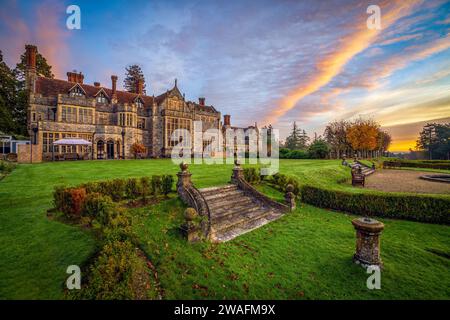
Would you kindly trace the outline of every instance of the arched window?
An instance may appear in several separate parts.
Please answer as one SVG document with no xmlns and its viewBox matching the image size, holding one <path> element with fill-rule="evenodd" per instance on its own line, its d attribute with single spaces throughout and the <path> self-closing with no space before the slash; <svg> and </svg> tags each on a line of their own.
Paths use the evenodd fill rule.
<svg viewBox="0 0 450 320">
<path fill-rule="evenodd" d="M 141 99 L 136 99 L 136 100 L 135 102 L 137 107 L 139 108 L 143 108 L 144 104 L 143 106 L 143 103 Z"/>
</svg>

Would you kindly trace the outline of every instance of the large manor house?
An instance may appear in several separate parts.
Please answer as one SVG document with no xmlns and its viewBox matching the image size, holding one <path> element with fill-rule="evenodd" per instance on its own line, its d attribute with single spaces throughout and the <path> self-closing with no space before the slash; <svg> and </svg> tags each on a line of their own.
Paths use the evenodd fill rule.
<svg viewBox="0 0 450 320">
<path fill-rule="evenodd" d="M 176 142 L 170 140 L 172 132 L 177 129 L 187 129 L 192 133 L 193 121 L 201 121 L 203 130 L 210 128 L 224 129 L 231 128 L 229 115 L 224 115 L 224 122 L 221 121 L 221 113 L 212 106 L 206 105 L 205 98 L 199 98 L 198 102 L 187 101 L 178 88 L 176 80 L 173 88 L 157 96 L 149 96 L 143 93 L 143 82 L 137 79 L 134 92 L 130 92 L 117 90 L 118 77 L 112 74 L 110 89 L 95 81 L 93 85 L 84 84 L 84 74 L 75 72 L 67 72 L 67 81 L 39 76 L 36 71 L 36 46 L 26 45 L 27 64 L 26 83 L 29 93 L 28 127 L 33 144 L 42 144 L 42 160 L 51 160 L 57 156 L 74 154 L 85 159 L 119 159 L 132 157 L 131 146 L 136 143 L 142 143 L 146 149 L 145 157 L 169 157 Z M 89 141 L 91 145 L 52 145 L 56 140 L 77 138 Z"/>
</svg>

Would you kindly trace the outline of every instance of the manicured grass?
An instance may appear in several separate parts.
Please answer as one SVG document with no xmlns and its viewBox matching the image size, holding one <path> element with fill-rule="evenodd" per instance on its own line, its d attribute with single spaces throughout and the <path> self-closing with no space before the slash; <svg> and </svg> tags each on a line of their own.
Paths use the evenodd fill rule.
<svg viewBox="0 0 450 320">
<path fill-rule="evenodd" d="M 352 263 L 355 241 L 355 236 L 351 221 L 354 216 L 331 212 L 306 205 L 268 225 L 223 244 L 197 244 L 188 246 L 176 228 L 182 223 L 183 204 L 176 198 L 147 209 L 135 209 L 133 226 L 159 272 L 159 277 L 166 299 L 363 299 L 448 299 L 450 295 L 450 275 L 448 271 L 450 261 L 426 250 L 434 248 L 448 252 L 450 244 L 448 237 L 448 227 L 420 224 L 411 222 L 382 220 L 386 225 L 382 240 L 382 256 L 385 266 L 381 276 L 382 290 L 368 290 L 366 286 L 367 273 L 361 267 Z"/>
<path fill-rule="evenodd" d="M 449 298 L 450 276 L 448 272 L 449 260 L 432 252 L 450 253 L 449 227 L 403 221 L 386 221 L 386 230 L 383 236 L 383 257 L 386 267 L 382 277 L 382 291 L 368 292 L 365 286 L 366 273 L 350 262 L 354 248 L 354 232 L 348 215 L 306 206 L 265 227 L 225 244 L 215 245 L 205 244 L 187 245 L 176 230 L 182 219 L 183 204 L 177 199 L 171 199 L 152 208 L 134 210 L 135 227 L 144 248 L 156 264 L 166 298 L 235 298 L 393 298 Z M 67 266 L 74 264 L 80 265 L 96 251 L 94 237 L 78 228 L 46 219 L 46 210 L 52 207 L 52 191 L 55 185 L 77 185 L 89 181 L 128 177 L 150 176 L 154 174 L 175 174 L 179 169 L 169 160 L 132 160 L 124 161 L 62 162 L 20 166 L 0 182 L 0 299 L 42 299 L 61 298 Z M 300 182 L 358 192 L 365 192 L 337 182 L 348 179 L 349 169 L 339 165 L 341 161 L 291 160 L 280 160 L 280 172 L 298 177 Z M 227 183 L 231 174 L 232 165 L 191 165 L 194 184 L 199 187 L 213 186 Z M 276 192 L 267 188 L 267 192 L 277 197 Z"/>
</svg>

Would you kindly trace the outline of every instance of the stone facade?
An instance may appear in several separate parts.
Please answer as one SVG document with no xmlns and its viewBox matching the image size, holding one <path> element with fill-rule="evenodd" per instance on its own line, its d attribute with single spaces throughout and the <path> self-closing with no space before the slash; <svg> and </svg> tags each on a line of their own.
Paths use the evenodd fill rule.
<svg viewBox="0 0 450 320">
<path fill-rule="evenodd" d="M 221 114 L 212 106 L 206 106 L 204 98 L 199 98 L 199 103 L 187 101 L 178 88 L 176 79 L 173 88 L 158 96 L 147 96 L 142 91 L 142 85 L 137 80 L 135 93 L 116 90 L 118 77 L 111 75 L 111 88 L 103 87 L 97 82 L 92 85 L 83 84 L 84 74 L 73 72 L 67 72 L 68 80 L 50 79 L 36 75 L 36 54 L 37 50 L 35 46 L 26 46 L 27 58 L 26 84 L 29 91 L 28 125 L 30 136 L 34 136 L 33 130 L 38 129 L 34 143 L 42 145 L 42 155 L 44 160 L 51 160 L 55 155 L 72 153 L 81 154 L 90 159 L 109 159 L 132 158 L 130 148 L 135 143 L 142 143 L 148 152 L 143 157 L 168 157 L 177 141 L 171 141 L 171 136 L 175 129 L 188 129 L 193 136 L 193 121 L 202 121 L 203 130 L 210 128 L 222 129 Z M 81 138 L 91 142 L 92 146 L 65 146 L 53 147 L 52 142 L 64 138 Z"/>
</svg>

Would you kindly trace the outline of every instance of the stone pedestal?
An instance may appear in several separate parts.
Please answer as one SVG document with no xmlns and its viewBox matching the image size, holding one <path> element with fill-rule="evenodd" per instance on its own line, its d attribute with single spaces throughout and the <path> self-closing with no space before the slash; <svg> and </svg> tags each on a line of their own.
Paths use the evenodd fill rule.
<svg viewBox="0 0 450 320">
<path fill-rule="evenodd" d="M 285 200 L 291 211 L 295 210 L 296 206 L 296 202 L 295 195 L 293 192 L 294 191 L 294 187 L 290 184 L 288 184 L 286 188 L 285 199 Z"/>
<path fill-rule="evenodd" d="M 189 242 L 196 242 L 201 240 L 201 229 L 200 224 L 196 223 L 196 219 L 198 219 L 198 215 L 197 211 L 193 208 L 187 208 L 184 213 L 185 221 L 185 222 L 180 228 L 183 235 L 187 240 Z"/>
<path fill-rule="evenodd" d="M 189 172 L 188 171 L 188 165 L 184 163 L 181 163 L 180 166 L 181 171 L 177 173 L 178 180 L 177 183 L 177 190 L 180 190 L 178 189 L 183 188 L 191 184 L 191 178 L 192 174 Z"/>
<path fill-rule="evenodd" d="M 244 175 L 243 170 L 240 165 L 240 162 L 237 160 L 235 160 L 235 167 L 233 168 L 233 172 L 231 178 L 231 183 L 236 184 L 237 184 L 238 180 L 243 179 L 244 179 Z"/>
<path fill-rule="evenodd" d="M 384 224 L 374 219 L 365 217 L 363 218 L 358 218 L 353 220 L 352 223 L 356 230 L 356 252 L 353 259 L 355 263 L 360 264 L 366 267 L 370 265 L 376 265 L 380 267 L 382 266 L 382 262 L 380 256 L 380 240 L 379 238 L 381 233 L 384 228 Z"/>
</svg>

